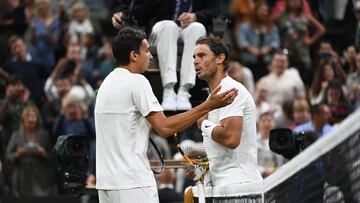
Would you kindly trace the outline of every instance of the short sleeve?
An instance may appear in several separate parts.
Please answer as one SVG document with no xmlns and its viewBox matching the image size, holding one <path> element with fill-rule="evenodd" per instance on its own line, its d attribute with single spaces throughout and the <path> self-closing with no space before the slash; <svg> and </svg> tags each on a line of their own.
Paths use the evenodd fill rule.
<svg viewBox="0 0 360 203">
<path fill-rule="evenodd" d="M 248 98 L 246 94 L 240 94 L 239 92 L 239 94 L 231 104 L 222 108 L 220 111 L 219 120 L 222 120 L 226 118 L 234 116 L 238 116 L 243 117 L 245 108 L 246 106 L 246 101 Z"/>
<path fill-rule="evenodd" d="M 136 107 L 143 117 L 147 116 L 150 112 L 158 112 L 163 111 L 162 107 L 159 103 L 153 92 L 153 91 L 149 82 L 144 76 L 140 75 L 139 75 L 137 79 L 137 84 L 134 84 L 134 89 L 132 97 Z"/>
</svg>

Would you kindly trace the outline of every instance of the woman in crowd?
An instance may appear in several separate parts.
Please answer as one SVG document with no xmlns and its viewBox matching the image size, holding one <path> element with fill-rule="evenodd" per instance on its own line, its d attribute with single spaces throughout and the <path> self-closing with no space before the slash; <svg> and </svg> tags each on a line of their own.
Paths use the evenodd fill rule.
<svg viewBox="0 0 360 203">
<path fill-rule="evenodd" d="M 321 102 L 323 98 L 324 92 L 328 85 L 328 82 L 336 78 L 338 79 L 344 84 L 346 79 L 346 75 L 344 71 L 335 63 L 331 61 L 322 61 L 316 71 L 315 74 L 314 79 L 311 86 L 310 93 L 310 100 L 312 104 L 315 104 Z M 344 90 L 345 92 L 346 88 L 344 85 Z"/>
<path fill-rule="evenodd" d="M 280 41 L 277 27 L 270 21 L 269 8 L 265 1 L 260 1 L 256 3 L 254 11 L 253 16 L 250 20 L 242 23 L 239 28 L 236 35 L 238 47 L 241 49 L 240 58 L 243 64 L 251 69 L 255 78 L 255 81 L 268 73 L 267 65 L 271 60 L 272 53 L 280 47 Z"/>
<path fill-rule="evenodd" d="M 41 118 L 38 109 L 34 106 L 31 105 L 24 108 L 21 117 L 20 130 L 13 133 L 7 148 L 6 157 L 8 161 L 12 164 L 11 185 L 11 189 L 15 196 L 47 196 L 52 193 L 54 184 L 52 176 L 52 168 L 49 163 L 50 138 L 47 131 L 42 130 L 41 125 Z"/>
</svg>

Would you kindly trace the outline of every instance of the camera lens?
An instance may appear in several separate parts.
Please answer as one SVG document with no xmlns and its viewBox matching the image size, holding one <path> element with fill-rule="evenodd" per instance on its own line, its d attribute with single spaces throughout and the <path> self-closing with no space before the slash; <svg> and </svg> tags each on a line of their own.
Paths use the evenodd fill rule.
<svg viewBox="0 0 360 203">
<path fill-rule="evenodd" d="M 73 149 L 77 151 L 82 149 L 83 147 L 82 143 L 78 142 L 75 142 L 73 148 Z"/>
<path fill-rule="evenodd" d="M 283 133 L 282 133 L 280 134 L 279 135 L 277 141 L 279 145 L 285 145 L 289 142 L 289 138 L 287 134 Z"/>
</svg>

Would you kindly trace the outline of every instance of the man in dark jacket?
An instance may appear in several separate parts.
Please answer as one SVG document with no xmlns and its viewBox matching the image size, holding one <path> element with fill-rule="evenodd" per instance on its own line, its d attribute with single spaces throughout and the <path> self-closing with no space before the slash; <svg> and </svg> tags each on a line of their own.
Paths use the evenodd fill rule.
<svg viewBox="0 0 360 203">
<path fill-rule="evenodd" d="M 192 56 L 195 45 L 195 41 L 202 36 L 206 35 L 206 31 L 212 30 L 212 19 L 217 16 L 219 8 L 219 0 L 211 0 L 207 1 L 199 0 L 133 0 L 130 5 L 128 11 L 119 12 L 114 14 L 112 20 L 114 27 L 120 29 L 125 18 L 137 22 L 138 26 L 142 27 L 147 31 L 151 30 L 150 39 L 150 45 L 156 46 L 163 88 L 163 93 L 162 106 L 165 111 L 190 110 L 192 106 L 189 100 L 190 96 L 189 91 L 195 84 L 196 77 Z M 177 94 L 174 90 L 174 87 L 177 82 L 176 68 L 177 64 L 178 38 L 181 38 L 184 43 L 181 62 L 180 77 L 180 84 Z"/>
</svg>

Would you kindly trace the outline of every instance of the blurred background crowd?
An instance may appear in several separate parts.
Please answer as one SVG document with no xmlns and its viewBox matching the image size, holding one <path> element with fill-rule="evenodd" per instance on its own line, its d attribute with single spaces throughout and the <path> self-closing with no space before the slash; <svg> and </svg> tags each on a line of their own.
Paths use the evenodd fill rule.
<svg viewBox="0 0 360 203">
<path fill-rule="evenodd" d="M 317 139 L 325 135 L 360 106 L 360 0 L 212 0 L 206 1 L 192 0 L 151 0 L 145 1 L 111 0 L 5 0 L 0 2 L 0 189 L 1 196 L 51 196 L 63 194 L 61 179 L 57 175 L 50 153 L 59 135 L 74 134 L 88 136 L 91 142 L 87 186 L 94 187 L 96 181 L 94 156 L 96 135 L 94 127 L 93 110 L 96 92 L 102 81 L 115 67 L 111 42 L 117 31 L 111 23 L 111 16 L 117 12 L 122 12 L 123 20 L 127 19 L 145 30 L 150 38 L 154 59 L 151 69 L 161 76 L 162 86 L 150 80 L 157 95 L 165 110 L 174 112 L 186 110 L 197 104 L 196 82 L 182 82 L 182 77 L 193 70 L 182 71 L 183 67 L 191 66 L 192 56 L 185 55 L 196 45 L 192 35 L 214 35 L 224 39 L 231 51 L 228 74 L 246 86 L 253 96 L 257 107 L 258 145 L 258 164 L 264 177 L 268 176 L 284 163 L 284 159 L 270 151 L 268 143 L 270 129 L 286 127 L 296 131 L 314 131 Z M 176 85 L 176 70 L 174 81 L 166 78 L 172 73 L 164 67 L 172 52 L 165 51 L 162 43 L 156 42 L 169 35 L 168 29 L 160 29 L 159 23 L 172 21 L 180 39 L 171 39 L 175 45 L 175 57 L 184 58 L 178 63 L 176 59 L 174 68 L 180 70 L 180 85 Z M 169 198 L 183 198 L 176 194 L 183 193 L 187 181 L 180 170 L 167 170 L 159 178 L 159 190 L 170 190 L 176 193 Z M 159 137 L 158 141 L 167 159 L 178 159 L 171 141 Z M 162 199 L 160 191 L 160 200 L 166 202 L 171 201 Z"/>
</svg>

